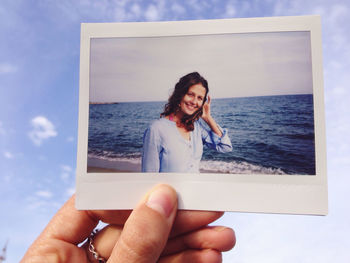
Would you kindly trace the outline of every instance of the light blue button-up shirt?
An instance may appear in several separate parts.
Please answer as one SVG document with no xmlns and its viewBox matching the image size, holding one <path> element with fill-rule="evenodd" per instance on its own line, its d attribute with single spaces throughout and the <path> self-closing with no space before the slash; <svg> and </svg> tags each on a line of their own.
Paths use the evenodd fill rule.
<svg viewBox="0 0 350 263">
<path fill-rule="evenodd" d="M 167 172 L 190 173 L 199 173 L 199 165 L 203 152 L 203 144 L 220 152 L 228 152 L 232 151 L 232 147 L 231 142 L 228 136 L 227 129 L 220 129 L 223 134 L 221 138 L 216 134 L 200 119 L 194 123 L 194 130 L 190 132 L 190 140 L 184 139 L 176 126 L 176 123 L 165 118 L 161 118 L 152 122 L 149 128 L 145 131 L 143 139 L 142 172 Z"/>
</svg>

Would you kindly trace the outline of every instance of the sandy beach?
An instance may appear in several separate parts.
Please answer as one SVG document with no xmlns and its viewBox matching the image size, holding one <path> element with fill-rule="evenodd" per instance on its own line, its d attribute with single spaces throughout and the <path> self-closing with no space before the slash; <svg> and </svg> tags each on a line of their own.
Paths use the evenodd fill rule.
<svg viewBox="0 0 350 263">
<path fill-rule="evenodd" d="M 101 159 L 93 157 L 88 157 L 87 168 L 87 172 L 90 173 L 134 173 L 141 172 L 141 160 L 136 159 L 132 161 L 114 159 L 114 160 Z"/>
<path fill-rule="evenodd" d="M 120 160 L 116 159 L 112 160 L 101 159 L 93 157 L 88 157 L 88 163 L 87 172 L 90 173 L 137 173 L 141 172 L 141 160 L 139 159 L 133 159 L 132 161 L 124 160 Z M 215 172 L 208 170 L 204 169 L 200 169 L 200 173 L 215 173 Z"/>
</svg>

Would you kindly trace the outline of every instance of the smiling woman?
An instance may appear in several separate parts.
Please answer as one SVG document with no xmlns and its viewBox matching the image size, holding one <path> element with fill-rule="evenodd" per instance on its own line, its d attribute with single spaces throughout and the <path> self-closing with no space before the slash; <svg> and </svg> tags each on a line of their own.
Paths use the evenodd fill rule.
<svg viewBox="0 0 350 263">
<path fill-rule="evenodd" d="M 142 168 L 142 172 L 184 172 L 199 173 L 199 165 L 203 152 L 203 144 L 219 152 L 230 152 L 232 148 L 231 142 L 228 136 L 227 130 L 219 127 L 211 115 L 209 90 L 207 81 L 197 72 L 193 72 L 183 76 L 175 86 L 174 92 L 169 98 L 160 119 L 153 121 L 149 128 L 145 130 L 143 141 Z"/>
</svg>

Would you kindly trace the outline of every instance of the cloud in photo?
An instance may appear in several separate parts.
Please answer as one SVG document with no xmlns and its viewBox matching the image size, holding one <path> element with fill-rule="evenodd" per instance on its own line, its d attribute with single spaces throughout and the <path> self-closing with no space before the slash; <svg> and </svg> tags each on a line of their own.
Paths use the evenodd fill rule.
<svg viewBox="0 0 350 263">
<path fill-rule="evenodd" d="M 40 146 L 43 142 L 44 141 L 52 137 L 58 136 L 54 125 L 46 117 L 42 116 L 37 116 L 31 120 L 31 123 L 32 129 L 29 133 L 29 137 L 36 146 Z"/>
</svg>

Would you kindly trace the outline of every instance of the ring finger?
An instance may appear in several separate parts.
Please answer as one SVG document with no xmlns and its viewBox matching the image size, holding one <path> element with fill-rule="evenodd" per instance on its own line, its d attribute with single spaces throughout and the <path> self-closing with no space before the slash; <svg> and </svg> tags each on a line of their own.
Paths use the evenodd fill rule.
<svg viewBox="0 0 350 263">
<path fill-rule="evenodd" d="M 202 254 L 193 252 L 199 249 L 207 252 L 203 253 L 207 253 L 214 254 L 209 250 L 220 251 L 225 251 L 229 250 L 234 246 L 236 241 L 234 231 L 229 228 L 220 226 L 212 227 L 207 226 L 198 230 L 169 239 L 165 247 L 161 257 L 168 258 L 168 260 L 176 260 L 183 257 L 202 257 Z M 122 226 L 113 225 L 109 225 L 96 234 L 93 243 L 95 250 L 99 255 L 101 257 L 108 259 L 112 252 L 112 251 L 120 236 L 122 231 Z M 88 245 L 85 246 L 90 262 L 97 262 L 90 251 L 88 251 Z"/>
</svg>

